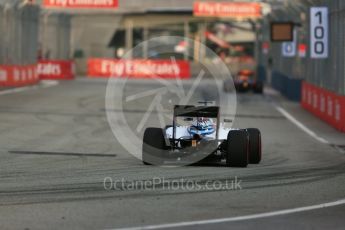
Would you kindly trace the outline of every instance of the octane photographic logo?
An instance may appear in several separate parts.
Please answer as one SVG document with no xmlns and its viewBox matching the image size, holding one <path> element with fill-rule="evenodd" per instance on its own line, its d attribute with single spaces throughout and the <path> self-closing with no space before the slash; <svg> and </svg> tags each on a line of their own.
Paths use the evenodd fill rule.
<svg viewBox="0 0 345 230">
<path fill-rule="evenodd" d="M 211 106 L 219 106 L 221 111 L 219 121 L 221 127 L 231 128 L 232 123 L 223 123 L 224 119 L 234 121 L 236 110 L 236 91 L 229 93 L 223 93 L 223 85 L 225 80 L 234 86 L 230 70 L 217 54 L 200 42 L 176 36 L 163 36 L 150 39 L 141 43 L 128 52 L 120 60 L 109 60 L 101 65 L 102 72 L 111 75 L 108 81 L 105 101 L 107 118 L 112 131 L 116 139 L 128 153 L 143 161 L 144 136 L 148 128 L 155 128 L 156 132 L 150 137 L 146 137 L 158 143 L 151 144 L 146 150 L 150 156 L 144 161 L 149 164 L 163 166 L 182 166 L 197 163 L 215 150 L 214 142 L 203 144 L 201 148 L 177 145 L 183 148 L 170 151 L 171 137 L 174 111 L 175 105 Z M 185 127 L 186 133 L 179 136 L 177 141 L 188 140 L 188 127 L 193 119 L 184 117 L 175 120 L 176 126 Z M 218 122 L 218 118 L 212 118 L 215 127 Z M 157 131 L 163 134 L 165 138 L 157 137 Z M 188 147 L 190 154 L 182 154 Z M 164 148 L 158 147 L 164 139 Z M 194 60 L 195 56 L 200 60 Z"/>
<path fill-rule="evenodd" d="M 103 186 L 106 191 L 154 191 L 159 190 L 164 191 L 190 191 L 220 191 L 241 190 L 243 189 L 242 185 L 242 181 L 237 177 L 227 180 L 211 180 L 199 181 L 191 180 L 183 178 L 177 179 L 169 179 L 162 177 L 155 177 L 151 179 L 145 180 L 141 180 L 129 181 L 124 178 L 118 179 L 114 179 L 111 177 L 105 177 L 103 181 Z"/>
</svg>

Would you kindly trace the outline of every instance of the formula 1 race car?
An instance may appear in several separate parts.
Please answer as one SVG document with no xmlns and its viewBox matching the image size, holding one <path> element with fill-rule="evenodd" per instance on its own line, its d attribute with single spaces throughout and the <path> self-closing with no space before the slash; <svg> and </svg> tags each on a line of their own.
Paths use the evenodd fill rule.
<svg viewBox="0 0 345 230">
<path fill-rule="evenodd" d="M 223 124 L 220 121 L 220 108 L 215 106 L 182 106 L 178 105 L 174 107 L 173 125 L 165 128 L 147 128 L 144 133 L 142 159 L 143 163 L 147 165 L 191 165 L 197 163 L 208 163 L 221 162 L 225 160 L 227 166 L 232 167 L 247 167 L 248 164 L 259 164 L 261 160 L 262 156 L 261 134 L 259 130 L 254 128 L 244 129 L 235 129 L 225 128 L 224 124 L 231 121 L 225 119 Z"/>
<path fill-rule="evenodd" d="M 262 94 L 263 92 L 263 83 L 255 78 L 255 74 L 254 71 L 248 70 L 242 70 L 240 71 L 239 71 L 235 79 L 234 80 L 234 84 L 237 92 L 246 92 L 252 89 L 254 93 Z M 226 80 L 225 82 L 224 80 L 224 91 L 227 92 L 231 91 L 231 87 L 232 83 L 230 80 Z"/>
</svg>

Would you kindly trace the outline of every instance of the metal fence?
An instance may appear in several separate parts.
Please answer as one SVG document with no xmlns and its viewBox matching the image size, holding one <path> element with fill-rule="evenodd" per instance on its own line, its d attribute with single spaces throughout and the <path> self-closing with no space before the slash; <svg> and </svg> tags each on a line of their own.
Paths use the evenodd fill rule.
<svg viewBox="0 0 345 230">
<path fill-rule="evenodd" d="M 55 13 L 51 11 L 43 11 L 41 15 L 40 30 L 40 45 L 41 57 L 44 59 L 52 59 L 56 60 L 59 59 L 63 60 L 67 60 L 71 58 L 70 48 L 71 26 L 71 15 L 64 13 Z"/>
<path fill-rule="evenodd" d="M 23 4 L 23 1 L 1 1 L 0 4 L 0 42 L 0 64 L 7 65 L 25 65 L 37 63 L 38 37 L 39 17 L 40 9 L 37 5 Z"/>
<path fill-rule="evenodd" d="M 306 57 L 299 57 L 298 53 L 292 57 L 283 57 L 282 52 L 282 43 L 270 43 L 269 54 L 264 54 L 261 49 L 259 56 L 259 62 L 261 67 L 265 67 L 269 79 L 271 71 L 281 73 L 293 79 L 302 79 L 316 85 L 345 96 L 345 0 L 290 0 L 285 2 L 284 8 L 274 10 L 271 14 L 262 21 L 259 33 L 259 46 L 270 40 L 269 35 L 269 26 L 271 21 L 291 21 L 301 25 L 296 28 L 297 32 L 297 44 L 305 44 L 307 48 L 307 53 Z M 312 59 L 310 56 L 310 15 L 309 11 L 311 6 L 327 6 L 329 10 L 329 57 L 326 59 Z"/>
<path fill-rule="evenodd" d="M 5 52 L 4 48 L 5 50 L 4 43 L 4 32 L 5 32 L 4 30 L 5 24 L 3 20 L 4 20 L 4 6 L 0 4 L 0 64 L 3 64 L 4 62 Z"/>
</svg>

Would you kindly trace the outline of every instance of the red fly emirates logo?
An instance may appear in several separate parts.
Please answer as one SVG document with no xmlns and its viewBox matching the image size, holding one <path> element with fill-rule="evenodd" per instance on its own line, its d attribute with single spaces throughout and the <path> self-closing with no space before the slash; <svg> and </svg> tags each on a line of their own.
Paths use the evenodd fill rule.
<svg viewBox="0 0 345 230">
<path fill-rule="evenodd" d="M 43 5 L 46 7 L 52 7 L 71 8 L 117 8 L 118 6 L 118 0 L 44 0 Z"/>
<path fill-rule="evenodd" d="M 160 62 L 152 61 L 121 61 L 117 62 L 111 61 L 104 61 L 102 64 L 102 73 L 110 73 L 115 76 L 132 76 L 134 77 L 147 76 L 147 77 L 155 75 L 160 76 L 180 76 L 181 71 L 178 65 L 174 63 L 161 61 Z"/>
<path fill-rule="evenodd" d="M 38 65 L 37 69 L 40 79 L 50 79 L 54 80 L 63 79 L 73 79 L 74 77 L 74 65 L 72 61 L 54 60 L 41 60 Z"/>
<path fill-rule="evenodd" d="M 218 17 L 241 18 L 258 18 L 262 16 L 261 10 L 261 6 L 259 3 L 245 2 L 194 2 L 194 15 L 202 17 Z"/>
<path fill-rule="evenodd" d="M 190 78 L 190 72 L 189 63 L 184 61 L 158 60 L 121 60 L 93 59 L 89 61 L 89 76 L 119 77 L 146 78 L 153 78 L 157 77 L 166 78 Z"/>
<path fill-rule="evenodd" d="M 59 64 L 51 63 L 39 63 L 38 66 L 37 71 L 39 75 L 61 75 L 62 72 L 61 67 Z"/>
</svg>

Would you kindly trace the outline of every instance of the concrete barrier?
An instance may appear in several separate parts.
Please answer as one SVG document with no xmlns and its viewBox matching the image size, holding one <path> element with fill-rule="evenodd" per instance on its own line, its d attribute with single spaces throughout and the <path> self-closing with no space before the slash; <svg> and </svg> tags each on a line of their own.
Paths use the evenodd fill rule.
<svg viewBox="0 0 345 230">
<path fill-rule="evenodd" d="M 257 73 L 258 79 L 259 81 L 266 82 L 267 77 L 266 76 L 267 72 L 266 74 L 266 68 L 264 66 L 260 65 L 258 65 L 257 69 Z"/>
<path fill-rule="evenodd" d="M 335 93 L 312 84 L 307 82 L 303 82 L 302 87 L 302 99 L 301 104 L 303 108 L 304 108 L 316 116 L 337 129 L 345 133 L 345 96 L 336 94 Z"/>
<path fill-rule="evenodd" d="M 1 66 L 0 67 L 0 87 L 18 87 L 35 84 L 38 83 L 39 79 L 37 72 L 37 65 L 3 65 Z"/>
<path fill-rule="evenodd" d="M 288 98 L 289 100 L 296 101 L 300 101 L 301 99 L 301 92 L 302 80 L 300 79 L 294 79 L 287 76 L 277 71 L 273 71 L 272 74 L 272 87 L 277 90 L 281 92 L 281 94 Z"/>
<path fill-rule="evenodd" d="M 74 63 L 73 61 L 65 60 L 41 60 L 40 62 L 39 60 L 37 71 L 40 79 L 61 80 L 70 80 L 74 79 L 75 75 L 75 70 Z"/>
</svg>

